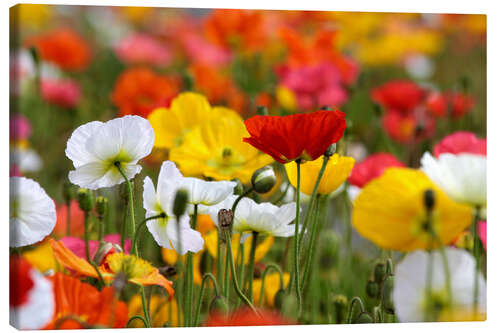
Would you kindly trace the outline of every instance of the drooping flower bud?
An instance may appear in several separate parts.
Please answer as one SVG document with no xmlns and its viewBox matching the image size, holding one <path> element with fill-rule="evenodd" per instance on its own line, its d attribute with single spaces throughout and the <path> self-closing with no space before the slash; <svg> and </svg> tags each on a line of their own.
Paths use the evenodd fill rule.
<svg viewBox="0 0 500 333">
<path fill-rule="evenodd" d="M 85 212 L 89 212 L 93 209 L 94 205 L 94 200 L 92 191 L 87 189 L 81 188 L 80 188 L 77 193 L 77 197 L 80 209 Z"/>
<path fill-rule="evenodd" d="M 75 198 L 75 186 L 68 182 L 64 182 L 63 184 L 62 193 L 63 198 L 66 203 L 70 202 L 71 200 Z"/>
<path fill-rule="evenodd" d="M 187 208 L 187 204 L 188 198 L 189 195 L 187 190 L 185 189 L 179 189 L 176 194 L 175 196 L 173 210 L 174 215 L 178 217 L 184 214 Z"/>
<path fill-rule="evenodd" d="M 373 316 L 368 312 L 361 312 L 358 316 L 354 321 L 354 323 L 359 324 L 366 324 L 373 323 L 375 322 Z"/>
<path fill-rule="evenodd" d="M 386 267 L 384 263 L 377 263 L 374 268 L 373 274 L 375 282 L 377 283 L 381 283 L 384 279 L 386 274 Z"/>
<path fill-rule="evenodd" d="M 336 143 L 332 144 L 327 148 L 327 149 L 324 154 L 324 156 L 329 157 L 330 157 L 335 154 L 336 150 Z"/>
<path fill-rule="evenodd" d="M 99 245 L 98 249 L 93 259 L 94 262 L 99 266 L 103 264 L 104 263 L 107 256 L 114 253 L 119 253 L 123 252 L 123 250 L 120 246 L 119 244 L 112 243 L 101 241 Z"/>
<path fill-rule="evenodd" d="M 392 295 L 393 288 L 394 282 L 394 278 L 392 275 L 388 275 L 384 281 L 382 291 L 382 307 L 385 312 L 389 314 L 394 314 L 395 312 Z"/>
<path fill-rule="evenodd" d="M 277 310 L 281 310 L 283 306 L 284 298 L 286 295 L 286 291 L 283 289 L 279 289 L 276 293 L 274 297 L 274 306 Z"/>
<path fill-rule="evenodd" d="M 102 217 L 106 215 L 108 208 L 109 203 L 107 198 L 102 196 L 98 196 L 96 199 L 96 209 L 98 216 Z"/>
<path fill-rule="evenodd" d="M 252 185 L 255 192 L 260 193 L 265 193 L 269 192 L 276 183 L 276 176 L 272 167 L 270 166 L 265 166 L 255 171 L 251 179 Z"/>
<path fill-rule="evenodd" d="M 369 280 L 366 285 L 366 292 L 369 297 L 374 298 L 378 298 L 380 294 L 379 291 L 379 284 L 376 282 L 372 280 Z"/>
<path fill-rule="evenodd" d="M 335 295 L 333 299 L 333 303 L 335 311 L 336 323 L 342 323 L 344 318 L 345 318 L 346 313 L 348 304 L 348 300 L 346 296 L 342 295 L 338 294 L 340 295 Z"/>
<path fill-rule="evenodd" d="M 242 182 L 237 178 L 235 178 L 230 181 L 237 183 L 233 190 L 233 194 L 236 195 L 240 195 L 242 194 L 244 190 Z"/>
<path fill-rule="evenodd" d="M 227 315 L 229 312 L 229 307 L 225 297 L 220 295 L 219 296 L 215 296 L 212 300 L 209 307 L 209 312 L 211 315 L 216 314 L 220 314 Z"/>
</svg>

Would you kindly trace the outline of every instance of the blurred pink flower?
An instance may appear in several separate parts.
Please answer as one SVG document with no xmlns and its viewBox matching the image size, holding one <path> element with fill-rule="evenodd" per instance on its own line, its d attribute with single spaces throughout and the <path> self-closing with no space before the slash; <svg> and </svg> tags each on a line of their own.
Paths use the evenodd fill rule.
<svg viewBox="0 0 500 333">
<path fill-rule="evenodd" d="M 117 56 L 122 62 L 129 64 L 143 64 L 158 66 L 167 66 L 172 60 L 173 56 L 169 48 L 154 38 L 146 34 L 137 33 L 129 36 L 121 40 L 114 48 Z"/>
<path fill-rule="evenodd" d="M 79 257 L 86 259 L 85 248 L 85 242 L 83 239 L 69 236 L 59 239 L 63 244 L 76 255 Z M 111 234 L 103 237 L 103 241 L 120 245 L 120 234 Z M 95 240 L 89 240 L 89 249 L 90 257 L 93 258 L 97 251 L 99 246 L 99 242 Z M 124 252 L 129 254 L 131 246 L 131 242 L 130 238 L 125 240 Z"/>
<path fill-rule="evenodd" d="M 305 111 L 325 106 L 336 107 L 340 106 L 346 102 L 348 97 L 347 91 L 342 85 L 342 79 L 340 71 L 332 64 L 328 62 L 312 65 L 306 65 L 302 67 L 298 67 L 282 66 L 277 69 L 277 73 L 280 79 L 280 83 L 292 91 L 295 95 L 299 108 Z"/>
<path fill-rule="evenodd" d="M 218 46 L 207 41 L 202 37 L 195 33 L 191 32 L 186 32 L 181 35 L 180 40 L 183 48 L 189 58 L 195 63 L 213 66 L 220 66 L 228 64 L 231 60 L 231 56 L 230 52 Z"/>
<path fill-rule="evenodd" d="M 21 177 L 22 175 L 18 166 L 16 165 L 18 164 L 12 164 L 10 168 L 9 175 L 9 177 Z"/>
<path fill-rule="evenodd" d="M 10 117 L 9 125 L 10 133 L 10 140 L 13 141 L 27 140 L 31 134 L 31 129 L 32 131 L 31 125 L 28 119 L 24 116 L 20 114 L 15 114 Z"/>
<path fill-rule="evenodd" d="M 486 139 L 481 139 L 477 137 L 474 133 L 465 131 L 458 131 L 445 137 L 437 144 L 434 146 L 433 153 L 436 158 L 443 153 L 449 153 L 453 154 L 468 153 L 473 154 L 482 155 L 486 156 L 487 152 L 487 144 Z"/>
<path fill-rule="evenodd" d="M 77 82 L 67 79 L 60 80 L 48 79 L 44 79 L 41 84 L 41 94 L 43 98 L 46 102 L 66 108 L 74 108 L 79 103 L 81 96 L 81 90 L 79 85 Z"/>
<path fill-rule="evenodd" d="M 479 221 L 477 226 L 478 230 L 477 231 L 480 239 L 486 251 L 487 245 L 486 246 L 487 240 L 487 225 L 486 221 Z"/>
</svg>

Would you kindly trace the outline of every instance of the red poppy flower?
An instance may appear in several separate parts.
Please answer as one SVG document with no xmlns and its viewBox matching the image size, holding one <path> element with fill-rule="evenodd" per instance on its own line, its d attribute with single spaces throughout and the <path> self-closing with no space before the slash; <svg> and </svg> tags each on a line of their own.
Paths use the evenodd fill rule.
<svg viewBox="0 0 500 333">
<path fill-rule="evenodd" d="M 355 164 L 348 181 L 351 184 L 357 186 L 361 188 L 367 183 L 373 179 L 378 177 L 382 175 L 385 170 L 389 167 L 404 167 L 405 165 L 401 162 L 394 156 L 388 153 L 377 153 L 368 157 L 361 162 Z"/>
<path fill-rule="evenodd" d="M 280 325 L 293 325 L 295 323 L 282 317 L 279 313 L 267 310 L 259 309 L 259 314 L 257 314 L 248 308 L 241 308 L 226 316 L 225 314 L 215 313 L 209 316 L 204 326 L 209 326 L 213 327 L 222 326 L 257 326 Z"/>
<path fill-rule="evenodd" d="M 413 139 L 416 142 L 421 141 L 423 139 L 431 137 L 435 129 L 435 120 L 426 113 L 418 112 L 414 112 L 406 114 L 401 114 L 399 111 L 391 110 L 383 116 L 382 121 L 383 128 L 392 139 L 401 143 L 411 143 Z"/>
<path fill-rule="evenodd" d="M 250 135 L 248 138 L 243 138 L 243 140 L 258 149 L 270 155 L 278 162 L 283 164 L 292 161 L 300 159 L 305 160 L 314 160 L 321 156 L 331 144 L 336 143 L 343 135 L 346 127 L 345 114 L 340 111 L 330 111 L 322 110 L 307 114 L 297 114 L 286 116 L 255 116 L 244 121 L 245 125 Z"/>
<path fill-rule="evenodd" d="M 487 152 L 486 153 L 487 147 L 486 139 L 481 139 L 477 138 L 475 134 L 471 132 L 459 131 L 454 133 L 443 138 L 439 143 L 434 146 L 433 153 L 434 156 L 437 157 L 441 154 L 446 153 L 456 154 L 463 153 L 468 153 L 486 156 Z"/>
<path fill-rule="evenodd" d="M 158 107 L 168 107 L 172 98 L 176 96 L 179 84 L 176 79 L 160 75 L 148 68 L 139 67 L 126 70 L 118 78 L 115 84 L 112 95 L 112 101 L 119 109 L 120 116 L 127 115 L 138 115 L 146 118 L 152 110 Z"/>
<path fill-rule="evenodd" d="M 438 92 L 432 92 L 427 96 L 426 103 L 426 107 L 429 112 L 434 116 L 437 117 L 441 117 L 446 116 L 448 106 L 447 101 L 445 95 L 442 94 Z"/>
<path fill-rule="evenodd" d="M 44 329 L 55 329 L 56 327 L 60 329 L 73 329 L 84 328 L 83 323 L 90 326 L 101 326 L 115 328 L 125 327 L 128 319 L 128 310 L 125 303 L 118 300 L 112 287 L 104 287 L 100 292 L 94 287 L 77 279 L 61 273 L 57 273 L 50 278 L 53 282 L 55 297 L 55 313 L 52 322 L 47 325 Z M 61 318 L 69 316 L 80 319 L 78 321 L 74 319 L 61 320 Z"/>
<path fill-rule="evenodd" d="M 80 71 L 86 68 L 90 60 L 90 48 L 87 42 L 76 32 L 70 29 L 63 28 L 61 29 L 54 30 L 45 34 L 28 39 L 26 43 L 27 45 L 36 47 L 42 59 L 55 63 L 64 70 Z"/>
<path fill-rule="evenodd" d="M 406 112 L 411 110 L 421 103 L 421 102 L 424 97 L 424 91 L 414 82 L 406 80 L 395 80 L 386 83 L 372 90 L 371 96 L 372 100 L 380 104 L 385 108 L 402 112 Z"/>
<path fill-rule="evenodd" d="M 451 106 L 451 113 L 453 117 L 457 118 L 462 116 L 466 114 L 471 111 L 475 104 L 475 100 L 471 96 L 461 93 L 452 93 L 448 95 L 449 102 Z"/>
<path fill-rule="evenodd" d="M 70 235 L 75 237 L 79 237 L 83 236 L 84 232 L 84 213 L 79 207 L 77 200 L 72 200 L 70 204 Z M 67 219 L 68 209 L 66 204 L 60 204 L 56 203 L 57 221 L 52 234 L 58 238 L 66 236 L 67 228 Z"/>
</svg>

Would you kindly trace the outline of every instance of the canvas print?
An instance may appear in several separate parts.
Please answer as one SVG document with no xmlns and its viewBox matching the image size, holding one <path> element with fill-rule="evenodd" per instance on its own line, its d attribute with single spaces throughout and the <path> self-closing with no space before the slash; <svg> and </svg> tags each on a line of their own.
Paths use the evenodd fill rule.
<svg viewBox="0 0 500 333">
<path fill-rule="evenodd" d="M 486 154 L 486 15 L 393 13 L 88 6 L 21 4 L 10 8 L 10 205 L 9 236 L 10 324 L 19 329 L 117 328 L 389 323 L 486 320 L 487 248 Z"/>
</svg>

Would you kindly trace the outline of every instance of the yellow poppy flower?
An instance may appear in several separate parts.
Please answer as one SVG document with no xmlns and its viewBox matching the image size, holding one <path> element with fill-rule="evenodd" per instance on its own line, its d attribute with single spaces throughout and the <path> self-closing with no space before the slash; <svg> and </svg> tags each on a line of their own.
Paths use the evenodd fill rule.
<svg viewBox="0 0 500 333">
<path fill-rule="evenodd" d="M 50 5 L 40 4 L 20 4 L 12 8 L 11 15 L 16 15 L 16 18 L 21 25 L 22 26 L 26 27 L 26 26 L 34 29 L 42 27 L 49 20 L 52 15 L 52 9 Z"/>
<path fill-rule="evenodd" d="M 352 222 L 354 226 L 361 235 L 369 239 L 382 248 L 404 251 L 410 251 L 418 249 L 427 249 L 431 240 L 430 235 L 426 230 L 426 209 L 424 201 L 424 195 L 427 190 L 434 190 L 435 200 L 432 216 L 434 229 L 442 244 L 447 245 L 461 232 L 469 226 L 472 220 L 472 209 L 468 206 L 454 202 L 421 171 L 407 168 L 388 168 L 381 177 L 373 180 L 366 185 L 353 203 L 353 211 Z M 433 246 L 437 246 L 436 241 Z"/>
<path fill-rule="evenodd" d="M 354 165 L 355 161 L 352 157 L 342 156 L 335 154 L 329 158 L 329 160 L 318 188 L 318 193 L 327 195 L 331 193 L 341 186 L 349 176 Z M 311 195 L 319 172 L 323 163 L 323 156 L 313 161 L 301 164 L 301 193 Z M 284 165 L 290 182 L 295 188 L 297 184 L 297 168 L 296 163 L 291 162 Z"/>
<path fill-rule="evenodd" d="M 169 327 L 179 327 L 178 318 L 178 307 L 175 297 L 170 301 L 166 298 L 159 295 L 152 295 L 150 302 L 150 313 L 152 321 L 152 327 L 163 327 L 164 323 L 168 323 Z M 128 310 L 129 318 L 135 315 L 139 315 L 144 316 L 141 297 L 140 295 L 134 295 L 130 300 L 128 304 Z M 138 320 L 134 320 L 129 327 L 139 328 L 144 327 L 143 321 Z M 182 322 L 182 314 L 181 312 L 180 317 Z"/>
<path fill-rule="evenodd" d="M 454 309 L 452 310 L 445 310 L 441 312 L 437 320 L 437 321 L 442 322 L 455 322 L 476 321 L 486 321 L 486 313 L 481 311 L 476 312 L 471 309 Z"/>
<path fill-rule="evenodd" d="M 235 117 L 220 117 L 209 120 L 185 134 L 182 145 L 172 148 L 169 158 L 178 165 L 184 176 L 199 176 L 208 177 L 218 180 L 230 180 L 237 177 L 243 183 L 249 183 L 254 171 L 274 161 L 269 155 L 263 154 L 247 143 L 243 142 L 243 138 L 249 136 L 243 121 Z"/>
<path fill-rule="evenodd" d="M 265 298 L 264 300 L 266 305 L 273 307 L 274 305 L 274 299 L 276 294 L 280 288 L 280 277 L 279 273 L 274 272 L 272 273 L 268 273 L 265 280 Z M 253 297 L 255 304 L 259 304 L 260 300 L 260 296 L 262 285 L 262 279 L 253 279 Z M 284 290 L 287 287 L 290 279 L 289 273 L 283 273 Z"/>
<path fill-rule="evenodd" d="M 154 146 L 158 148 L 170 149 L 181 144 L 185 134 L 195 127 L 213 118 L 228 117 L 233 117 L 237 119 L 241 119 L 238 113 L 227 108 L 221 107 L 211 107 L 206 97 L 200 94 L 191 92 L 183 92 L 173 99 L 170 108 L 161 107 L 152 111 L 148 118 L 155 133 L 155 141 Z"/>
<path fill-rule="evenodd" d="M 276 89 L 276 97 L 278 102 L 281 106 L 287 110 L 293 110 L 297 109 L 297 102 L 296 97 L 293 91 L 283 85 L 279 85 Z"/>
<path fill-rule="evenodd" d="M 23 257 L 34 267 L 42 273 L 49 271 L 58 272 L 62 272 L 63 268 L 56 260 L 51 246 L 49 242 L 45 241 L 40 244 L 34 249 L 23 252 Z"/>
<path fill-rule="evenodd" d="M 204 236 L 206 246 L 209 253 L 213 258 L 217 257 L 217 236 L 218 230 L 212 230 Z M 270 236 L 264 238 L 264 240 L 258 244 L 256 249 L 255 256 L 255 262 L 257 262 L 263 258 L 267 253 L 272 245 L 274 241 L 274 237 Z M 239 256 L 240 246 L 240 234 L 235 234 L 232 239 L 233 258 L 236 263 Z M 251 248 L 251 237 L 248 237 L 244 243 L 244 254 L 245 264 L 248 264 Z"/>
</svg>

